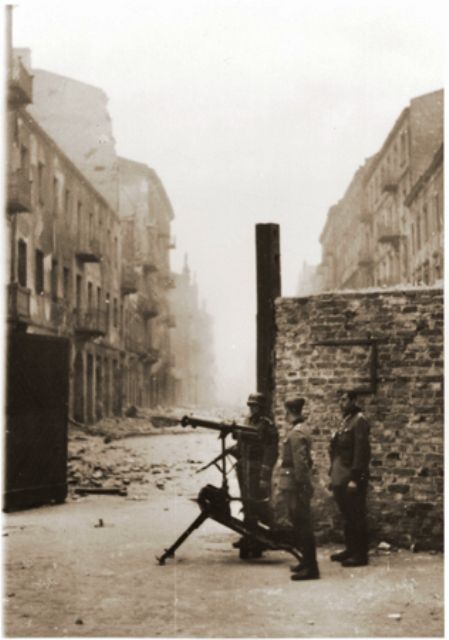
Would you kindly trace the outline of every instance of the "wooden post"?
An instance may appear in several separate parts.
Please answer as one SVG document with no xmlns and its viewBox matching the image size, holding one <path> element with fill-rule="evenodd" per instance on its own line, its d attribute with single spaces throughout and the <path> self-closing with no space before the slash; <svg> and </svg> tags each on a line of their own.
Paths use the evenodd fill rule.
<svg viewBox="0 0 449 640">
<path fill-rule="evenodd" d="M 257 390 L 265 395 L 267 399 L 267 408 L 271 413 L 272 407 L 272 397 L 274 382 L 274 354 L 275 332 L 275 319 L 274 300 L 281 295 L 280 252 L 279 235 L 279 224 L 256 224 L 257 315 Z"/>
</svg>

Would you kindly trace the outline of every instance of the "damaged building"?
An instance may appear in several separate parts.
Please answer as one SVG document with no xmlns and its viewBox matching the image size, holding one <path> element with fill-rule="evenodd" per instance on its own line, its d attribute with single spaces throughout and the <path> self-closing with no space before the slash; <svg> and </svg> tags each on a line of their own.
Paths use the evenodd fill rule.
<svg viewBox="0 0 449 640">
<path fill-rule="evenodd" d="M 170 293 L 176 283 L 170 268 L 170 251 L 174 246 L 171 230 L 174 213 L 163 184 L 154 170 L 142 163 L 118 157 L 105 93 L 96 87 L 46 71 L 32 69 L 29 50 L 10 50 L 8 84 L 8 129 L 7 224 L 9 257 L 8 324 L 11 333 L 65 338 L 70 343 L 68 414 L 76 423 L 91 424 L 106 416 L 119 416 L 130 406 L 151 407 L 177 404 L 177 389 L 190 383 L 175 383 L 176 354 L 172 347 L 171 333 L 178 321 L 171 308 Z"/>
</svg>

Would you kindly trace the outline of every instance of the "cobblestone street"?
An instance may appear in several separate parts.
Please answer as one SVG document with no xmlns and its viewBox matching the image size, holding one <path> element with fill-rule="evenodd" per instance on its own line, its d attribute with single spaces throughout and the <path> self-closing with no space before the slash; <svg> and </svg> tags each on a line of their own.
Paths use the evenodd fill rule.
<svg viewBox="0 0 449 640">
<path fill-rule="evenodd" d="M 127 459 L 126 473 L 137 473 L 128 483 L 128 496 L 105 495 L 73 496 L 63 505 L 6 514 L 4 521 L 5 602 L 4 635 L 17 637 L 60 636 L 283 637 L 443 636 L 443 555 L 402 551 L 386 555 L 372 555 L 370 567 L 343 569 L 328 559 L 333 546 L 318 549 L 322 580 L 302 584 L 289 581 L 290 557 L 281 552 L 266 552 L 264 559 L 242 562 L 231 545 L 237 536 L 214 522 L 207 522 L 188 539 L 166 566 L 158 566 L 156 558 L 198 514 L 198 506 L 190 500 L 206 482 L 219 482 L 217 470 L 211 469 L 196 476 L 195 470 L 215 456 L 218 450 L 216 434 L 197 432 L 171 433 L 118 440 L 101 449 L 101 467 L 110 463 L 111 457 Z M 91 450 L 90 435 L 83 445 Z"/>
</svg>

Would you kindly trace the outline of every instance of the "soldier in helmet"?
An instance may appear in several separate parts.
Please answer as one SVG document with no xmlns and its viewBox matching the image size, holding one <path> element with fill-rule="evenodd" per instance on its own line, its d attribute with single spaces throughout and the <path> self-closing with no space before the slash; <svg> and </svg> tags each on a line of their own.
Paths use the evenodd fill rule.
<svg viewBox="0 0 449 640">
<path fill-rule="evenodd" d="M 293 526 L 294 545 L 302 551 L 303 557 L 300 563 L 292 568 L 293 573 L 291 579 L 296 581 L 320 578 L 316 555 L 316 546 L 313 530 L 311 510 L 311 498 L 313 494 L 313 489 L 311 476 L 313 463 L 311 455 L 311 439 L 308 429 L 303 425 L 304 419 L 302 412 L 305 402 L 304 398 L 294 397 L 285 401 L 286 415 L 287 421 L 291 427 L 281 447 L 280 489 L 286 501 L 290 520 Z"/>
<path fill-rule="evenodd" d="M 260 520 L 268 524 L 270 517 L 269 501 L 271 490 L 271 476 L 278 452 L 278 433 L 273 421 L 267 416 L 265 396 L 260 393 L 254 393 L 249 395 L 248 401 L 249 413 L 246 423 L 257 430 L 257 438 L 249 437 L 245 434 L 238 434 L 237 439 L 237 474 L 240 487 L 245 525 L 252 527 Z M 257 557 L 261 555 L 263 549 L 260 545 L 244 537 L 233 545 L 241 549 L 240 557 Z"/>
</svg>

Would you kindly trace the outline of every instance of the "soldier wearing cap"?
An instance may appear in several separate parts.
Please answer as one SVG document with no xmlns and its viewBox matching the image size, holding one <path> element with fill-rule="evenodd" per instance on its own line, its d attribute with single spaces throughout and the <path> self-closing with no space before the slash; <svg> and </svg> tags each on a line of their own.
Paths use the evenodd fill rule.
<svg viewBox="0 0 449 640">
<path fill-rule="evenodd" d="M 273 422 L 266 414 L 266 401 L 264 395 L 260 393 L 254 393 L 249 395 L 247 402 L 250 414 L 246 420 L 247 424 L 253 426 L 257 431 L 257 438 L 250 438 L 241 433 L 237 437 L 237 474 L 240 487 L 245 525 L 249 527 L 256 525 L 259 520 L 269 523 L 270 515 L 269 501 L 271 490 L 271 479 L 272 471 L 278 455 L 278 432 Z M 240 548 L 242 557 L 252 556 L 257 557 L 261 555 L 262 550 L 261 546 L 244 538 L 233 545 Z"/>
<path fill-rule="evenodd" d="M 284 495 L 288 508 L 289 515 L 294 531 L 294 544 L 302 551 L 303 557 L 300 563 L 292 568 L 292 574 L 291 579 L 297 581 L 315 579 L 319 578 L 319 571 L 316 556 L 316 547 L 312 521 L 311 506 L 311 499 L 313 492 L 311 475 L 313 463 L 311 455 L 311 439 L 309 431 L 303 424 L 304 420 L 302 413 L 305 402 L 304 398 L 294 397 L 285 401 L 286 417 L 291 429 L 282 443 L 281 450 L 280 489 Z"/>
<path fill-rule="evenodd" d="M 343 418 L 341 426 L 333 436 L 330 445 L 330 454 L 331 464 L 330 471 L 331 487 L 333 494 L 344 520 L 344 531 L 346 548 L 342 551 L 332 555 L 331 560 L 340 561 L 343 567 L 351 567 L 364 566 L 368 564 L 368 541 L 366 519 L 366 498 L 368 479 L 368 469 L 370 457 L 370 449 L 369 436 L 370 426 L 356 402 L 357 392 L 353 390 L 341 392 L 339 403 Z"/>
</svg>

